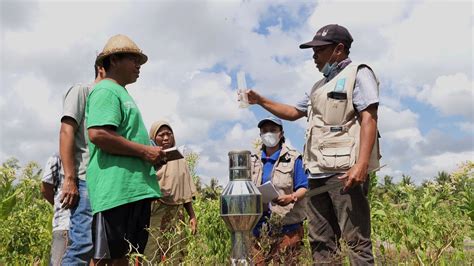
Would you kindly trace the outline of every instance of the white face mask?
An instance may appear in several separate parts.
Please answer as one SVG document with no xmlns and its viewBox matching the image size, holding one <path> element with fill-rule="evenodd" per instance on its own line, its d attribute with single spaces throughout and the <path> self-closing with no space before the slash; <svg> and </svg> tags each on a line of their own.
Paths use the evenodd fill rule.
<svg viewBox="0 0 474 266">
<path fill-rule="evenodd" d="M 280 140 L 279 133 L 277 133 L 267 132 L 269 133 L 261 134 L 261 139 L 263 143 L 266 147 L 274 147 L 278 144 Z"/>
</svg>

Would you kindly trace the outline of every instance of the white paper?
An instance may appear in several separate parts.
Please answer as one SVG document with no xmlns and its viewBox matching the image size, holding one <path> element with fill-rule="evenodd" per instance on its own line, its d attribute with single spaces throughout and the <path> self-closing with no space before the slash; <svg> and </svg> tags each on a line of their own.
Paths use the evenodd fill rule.
<svg viewBox="0 0 474 266">
<path fill-rule="evenodd" d="M 272 181 L 269 181 L 257 187 L 262 195 L 262 200 L 264 204 L 269 202 L 279 197 L 280 196 L 278 192 L 274 186 L 271 182 Z"/>
</svg>

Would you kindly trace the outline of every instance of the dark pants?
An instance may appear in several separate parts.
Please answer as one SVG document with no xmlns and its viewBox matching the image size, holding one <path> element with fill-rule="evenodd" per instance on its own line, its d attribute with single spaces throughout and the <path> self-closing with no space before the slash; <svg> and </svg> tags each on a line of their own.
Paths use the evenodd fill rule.
<svg viewBox="0 0 474 266">
<path fill-rule="evenodd" d="M 121 259 L 126 257 L 130 252 L 143 254 L 148 238 L 148 233 L 147 228 L 149 227 L 151 203 L 151 199 L 143 199 L 138 201 L 133 202 L 118 206 L 110 209 L 95 213 L 93 217 L 92 232 L 94 247 L 94 259 L 98 260 L 103 259 Z"/>
<path fill-rule="evenodd" d="M 313 260 L 316 265 L 321 264 L 337 264 L 341 263 L 346 249 L 350 259 L 351 265 L 373 265 L 374 261 L 372 252 L 370 216 L 370 210 L 367 197 L 369 185 L 369 178 L 364 184 L 355 186 L 345 193 L 340 189 L 336 189 L 314 196 L 309 199 L 307 207 L 307 216 L 309 220 L 309 239 L 312 251 Z M 311 189 L 340 181 L 336 175 L 326 178 L 309 180 L 309 189 Z M 342 239 L 344 243 L 339 242 Z"/>
</svg>

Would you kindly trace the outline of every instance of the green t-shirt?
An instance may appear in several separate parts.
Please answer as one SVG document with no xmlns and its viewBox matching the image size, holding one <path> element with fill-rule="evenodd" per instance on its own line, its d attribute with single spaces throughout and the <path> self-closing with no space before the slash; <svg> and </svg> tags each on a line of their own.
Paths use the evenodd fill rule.
<svg viewBox="0 0 474 266">
<path fill-rule="evenodd" d="M 88 191 L 93 214 L 132 202 L 147 198 L 158 198 L 161 194 L 155 171 L 151 164 L 137 157 L 115 155 L 105 152 L 88 140 L 90 156 L 90 160 L 86 173 Z M 88 98 L 86 106 L 86 122 L 87 128 L 110 125 L 115 127 L 118 134 L 131 141 L 146 145 L 150 145 L 148 134 L 139 111 L 134 101 L 125 88 L 109 80 L 103 80 L 94 87 Z"/>
</svg>

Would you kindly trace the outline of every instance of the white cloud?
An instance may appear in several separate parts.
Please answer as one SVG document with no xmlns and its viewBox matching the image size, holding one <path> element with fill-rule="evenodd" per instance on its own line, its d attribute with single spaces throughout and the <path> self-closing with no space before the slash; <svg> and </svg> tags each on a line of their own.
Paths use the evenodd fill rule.
<svg viewBox="0 0 474 266">
<path fill-rule="evenodd" d="M 379 176 L 390 175 L 397 178 L 404 174 L 411 175 L 416 182 L 420 182 L 424 179 L 433 177 L 439 171 L 450 171 L 455 169 L 457 163 L 467 160 L 473 160 L 474 139 L 472 138 L 472 131 L 468 132 L 471 137 L 461 137 L 444 132 L 436 129 L 432 129 L 423 134 L 418 125 L 420 116 L 409 109 L 398 111 L 384 106 L 380 106 L 379 111 L 379 124 L 382 158 L 381 163 L 388 166 L 379 172 Z M 466 128 L 470 125 L 463 124 Z"/>
<path fill-rule="evenodd" d="M 462 123 L 457 123 L 457 126 L 463 131 L 467 133 L 473 134 L 471 133 L 474 132 L 474 123 L 470 122 L 460 122 Z"/>
<path fill-rule="evenodd" d="M 26 112 L 31 112 L 37 115 L 40 119 L 40 123 L 47 127 L 51 127 L 58 124 L 58 119 L 55 119 L 61 115 L 61 105 L 62 95 L 53 94 L 50 86 L 47 81 L 42 78 L 38 78 L 31 75 L 26 75 L 19 78 L 15 84 L 13 84 L 13 93 L 9 98 L 13 101 L 20 99 L 25 109 Z M 45 103 L 56 103 L 54 104 L 43 104 Z"/>
<path fill-rule="evenodd" d="M 253 152 L 252 144 L 258 135 L 258 131 L 257 127 L 245 129 L 241 124 L 237 123 L 225 132 L 222 139 L 217 139 L 213 140 L 211 139 L 205 140 L 191 148 L 200 154 L 199 169 L 204 180 L 208 180 L 212 177 L 218 177 L 219 183 L 225 185 L 228 181 L 228 152 L 234 150 L 248 150 Z"/>
<path fill-rule="evenodd" d="M 390 81 L 397 94 L 407 96 L 414 96 L 418 90 L 417 86 L 431 82 L 436 78 L 447 73 L 455 73 L 459 72 L 472 74 L 472 36 L 473 26 L 471 20 L 472 4 L 468 1 L 450 2 L 414 1 L 365 1 L 321 1 L 307 22 L 309 30 L 306 34 L 308 41 L 317 29 L 327 24 L 335 23 L 346 26 L 352 34 L 354 40 L 350 55 L 353 60 L 369 63 L 381 79 Z"/>
<path fill-rule="evenodd" d="M 112 21 L 127 10 L 129 4 L 125 2 L 116 2 L 112 5 L 105 2 L 40 2 L 37 7 L 26 6 L 21 9 L 28 10 L 35 14 L 36 18 L 29 29 L 21 30 L 6 30 L 3 32 L 5 40 L 5 49 L 14 51 L 21 56 L 30 56 L 35 54 L 47 52 L 56 53 L 68 52 L 78 42 L 83 43 L 96 44 L 94 52 L 102 48 L 105 41 L 101 31 L 111 26 Z M 6 6 L 10 6 L 9 2 Z"/>
<path fill-rule="evenodd" d="M 141 109 L 146 125 L 150 126 L 152 122 L 161 119 L 167 119 L 172 123 L 175 130 L 183 142 L 194 142 L 206 138 L 211 127 L 220 122 L 243 121 L 249 121 L 244 124 L 249 124 L 256 119 L 248 109 L 239 109 L 235 91 L 230 88 L 230 77 L 223 73 L 215 73 L 198 72 L 182 82 L 179 86 L 174 88 L 164 87 L 156 87 L 142 89 L 137 85 L 130 86 L 129 90 L 135 98 L 138 105 Z"/>
<path fill-rule="evenodd" d="M 439 76 L 448 73 L 470 73 L 472 68 L 472 26 L 471 17 L 472 3 L 468 2 L 427 2 L 415 3 L 410 12 L 403 18 L 401 22 L 388 25 L 381 31 L 387 43 L 386 52 L 377 64 L 382 71 L 384 75 L 389 75 L 393 80 L 410 86 L 396 86 L 401 94 L 405 93 L 405 89 L 416 85 L 429 83 Z M 406 93 L 410 95 L 410 89 Z"/>
<path fill-rule="evenodd" d="M 352 25 L 352 27 L 374 27 L 375 25 L 382 26 L 386 25 L 400 19 L 409 1 L 385 2 L 382 1 L 378 2 L 340 1 L 321 1 L 319 6 L 314 11 L 308 20 L 308 23 L 313 27 L 319 28 L 327 24 L 336 23 L 343 25 Z M 360 16 L 354 14 L 370 14 L 370 16 Z M 370 10 L 366 9 L 370 6 Z"/>
<path fill-rule="evenodd" d="M 356 2 L 322 1 L 317 4 L 280 0 L 275 1 L 195 1 L 175 2 L 171 1 L 71 2 L 39 2 L 33 5 L 22 4 L 13 6 L 11 2 L 2 2 L 2 12 L 8 10 L 9 16 L 2 15 L 0 114 L 2 118 L 0 160 L 13 155 L 22 160 L 36 160 L 41 163 L 58 147 L 58 122 L 61 106 L 61 96 L 73 83 L 92 80 L 92 61 L 110 36 L 120 33 L 130 36 L 149 57 L 149 62 L 142 67 L 140 79 L 128 88 L 138 104 L 147 127 L 155 120 L 164 118 L 170 121 L 175 131 L 178 144 L 186 144 L 201 155 L 198 172 L 204 178 L 219 177 L 222 183 L 227 181 L 227 152 L 234 149 L 252 149 L 251 144 L 258 134 L 256 117 L 263 116 L 260 107 L 238 109 L 230 74 L 239 69 L 245 70 L 254 82 L 257 91 L 273 99 L 292 104 L 301 98 L 321 76 L 311 59 L 311 51 L 298 49 L 298 45 L 311 39 L 319 27 L 333 22 L 347 26 L 355 39 L 350 55 L 355 61 L 362 60 L 372 65 L 382 83 L 379 122 L 382 139 L 383 162 L 390 164 L 384 171 L 393 175 L 421 173 L 427 163 L 423 158 L 431 146 L 437 146 L 435 157 L 451 152 L 449 142 L 460 148 L 465 140 L 448 139 L 447 145 L 435 145 L 441 139 L 446 139 L 444 135 L 421 129 L 423 114 L 413 111 L 418 109 L 405 104 L 404 97 L 409 96 L 434 106 L 444 115 L 461 115 L 472 117 L 472 30 L 470 3 L 390 2 Z M 290 143 L 301 143 L 301 128 L 306 128 L 305 118 L 293 123 L 285 123 L 285 132 L 300 132 L 287 138 Z M 295 21 L 301 19 L 300 10 L 309 8 L 310 17 L 299 26 L 288 30 L 283 21 L 289 19 L 274 10 L 282 10 Z M 268 32 L 265 36 L 256 32 L 260 22 L 266 19 L 280 22 L 267 27 Z M 472 132 L 472 120 L 456 120 L 456 127 L 468 134 Z M 448 116 L 439 123 L 450 123 Z M 471 97 L 471 110 L 468 97 L 460 97 L 467 94 Z"/>
<path fill-rule="evenodd" d="M 385 134 L 408 129 L 416 129 L 418 125 L 418 121 L 419 115 L 415 113 L 408 109 L 403 110 L 401 111 L 397 111 L 389 107 L 383 105 L 379 107 L 378 115 L 379 119 L 378 124 L 379 130 Z"/>
<path fill-rule="evenodd" d="M 385 175 L 399 176 L 407 171 L 408 172 L 407 161 L 414 160 L 420 153 L 419 145 L 425 141 L 418 127 L 418 115 L 410 110 L 408 109 L 398 111 L 382 105 L 380 106 L 378 115 L 379 119 L 378 124 L 381 137 L 380 142 L 380 147 L 382 156 L 381 163 L 388 165 L 378 173 L 382 176 Z"/>
<path fill-rule="evenodd" d="M 356 60 L 360 59 L 367 63 L 378 59 L 383 60 L 389 44 L 383 34 L 383 29 L 401 20 L 410 5 L 408 1 L 396 1 L 384 2 L 368 1 L 364 2 L 358 1 L 321 1 L 308 20 L 310 30 L 307 35 L 306 39 L 311 39 L 314 35 L 316 30 L 327 24 L 338 24 L 347 27 L 351 34 L 354 40 L 351 50 L 351 57 Z"/>
<path fill-rule="evenodd" d="M 417 178 L 419 180 L 432 178 L 436 176 L 438 172 L 442 171 L 451 172 L 457 169 L 460 163 L 469 160 L 474 160 L 474 151 L 467 151 L 460 153 L 453 153 L 449 152 L 438 155 L 432 156 L 427 156 L 418 160 L 412 167 L 413 173 Z"/>
<path fill-rule="evenodd" d="M 0 27 L 4 30 L 18 30 L 27 29 L 32 26 L 32 20 L 34 20 L 37 14 L 33 11 L 38 7 L 38 3 L 30 1 L 21 1 L 3 0 L 0 4 Z"/>
<path fill-rule="evenodd" d="M 424 87 L 417 96 L 419 100 L 428 103 L 445 115 L 462 115 L 474 122 L 474 82 L 468 78 L 465 74 L 461 73 L 451 75 L 441 76 L 437 78 L 433 86 L 425 85 Z"/>
</svg>

